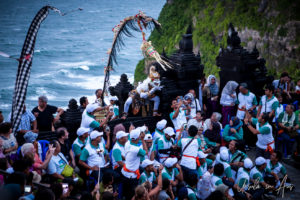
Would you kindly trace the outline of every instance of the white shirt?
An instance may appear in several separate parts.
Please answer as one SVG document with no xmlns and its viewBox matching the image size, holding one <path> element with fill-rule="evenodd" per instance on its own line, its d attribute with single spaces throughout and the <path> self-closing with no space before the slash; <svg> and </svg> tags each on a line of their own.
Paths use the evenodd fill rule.
<svg viewBox="0 0 300 200">
<path fill-rule="evenodd" d="M 127 169 L 133 172 L 125 172 L 123 167 L 121 171 L 124 176 L 128 178 L 135 178 L 138 176 L 134 173 L 132 173 L 135 171 L 139 169 L 141 158 L 138 154 L 141 151 L 139 150 L 143 150 L 144 151 L 141 146 L 140 146 L 133 144 L 132 145 L 130 141 L 126 142 L 124 149 L 125 149 L 125 164 Z"/>
<path fill-rule="evenodd" d="M 181 129 L 182 125 L 185 123 L 187 123 L 185 111 L 183 111 L 180 107 L 180 110 L 177 117 L 174 120 L 173 117 L 174 113 L 175 115 L 175 111 L 174 110 L 171 114 L 170 112 L 170 117 L 175 128 L 175 130 L 177 130 Z"/>
<path fill-rule="evenodd" d="M 192 125 L 196 126 L 198 129 L 203 128 L 204 130 L 204 126 L 206 126 L 204 122 L 204 121 L 201 120 L 199 123 L 196 119 L 190 119 L 188 122 L 188 127 L 190 127 Z"/>
<path fill-rule="evenodd" d="M 198 151 L 200 148 L 201 143 L 200 139 L 196 138 L 198 139 L 195 138 L 187 147 L 182 154 L 181 165 L 193 170 L 197 169 L 196 159 L 195 159 L 198 155 Z M 193 138 L 190 137 L 186 138 L 182 138 L 180 141 L 182 149 L 182 151 L 185 147 L 192 139 Z M 192 157 L 187 157 L 184 155 L 190 156 Z M 193 157 L 195 158 L 190 158 Z"/>
<path fill-rule="evenodd" d="M 239 103 L 238 108 L 239 108 L 237 112 L 237 117 L 242 120 L 244 119 L 245 115 L 245 111 L 240 110 L 244 105 L 247 111 L 248 110 L 253 106 L 253 102 L 255 98 L 256 98 L 254 94 L 250 92 L 249 93 L 245 95 L 240 92 L 238 95 L 238 99 Z"/>
<path fill-rule="evenodd" d="M 234 98 L 229 95 L 224 93 L 221 95 L 220 104 L 223 106 L 231 106 L 232 103 L 236 104 L 235 103 L 237 99 L 235 91 L 234 93 Z"/>
</svg>

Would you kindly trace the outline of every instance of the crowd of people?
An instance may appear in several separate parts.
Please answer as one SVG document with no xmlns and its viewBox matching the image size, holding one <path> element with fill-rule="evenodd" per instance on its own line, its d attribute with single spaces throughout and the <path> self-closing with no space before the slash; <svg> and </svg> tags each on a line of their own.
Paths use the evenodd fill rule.
<svg viewBox="0 0 300 200">
<path fill-rule="evenodd" d="M 300 81 L 293 87 L 288 73 L 282 73 L 280 79 L 265 87 L 265 95 L 258 97 L 250 91 L 247 83 L 238 83 L 230 80 L 221 91 L 215 76 L 211 75 L 200 82 L 198 98 L 193 88 L 187 94 L 174 98 L 170 104 L 170 113 L 160 113 L 162 119 L 158 121 L 152 133 L 146 125 L 138 127 L 131 124 L 128 131 L 121 122 L 111 130 L 107 122 L 126 116 L 120 113 L 116 96 L 109 97 L 109 106 L 101 100 L 102 89 L 95 91 L 96 101 L 91 104 L 86 97 L 81 97 L 78 105 L 75 99 L 70 100 L 67 110 L 50 105 L 46 96 L 39 96 L 38 106 L 31 110 L 24 109 L 17 132 L 13 134 L 9 116 L 5 119 L 0 111 L 0 176 L 1 196 L 10 199 L 52 200 L 61 199 L 98 199 L 105 200 L 112 199 L 141 200 L 156 199 L 160 200 L 187 199 L 191 200 L 200 199 L 270 199 L 294 187 L 282 162 L 282 158 L 290 159 L 291 155 L 300 153 L 300 122 L 299 99 Z M 51 131 L 57 138 L 52 141 L 38 140 L 39 134 Z M 96 118 L 98 112 L 105 112 L 104 118 Z M 157 102 L 154 112 L 159 112 Z"/>
</svg>

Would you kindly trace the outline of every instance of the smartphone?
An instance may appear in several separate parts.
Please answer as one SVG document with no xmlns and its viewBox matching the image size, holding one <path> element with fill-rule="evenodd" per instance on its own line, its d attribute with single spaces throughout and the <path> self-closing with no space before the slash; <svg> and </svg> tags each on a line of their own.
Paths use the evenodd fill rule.
<svg viewBox="0 0 300 200">
<path fill-rule="evenodd" d="M 63 194 L 66 194 L 68 191 L 68 184 L 67 183 L 63 183 L 62 185 L 63 189 Z"/>
<path fill-rule="evenodd" d="M 26 184 L 24 189 L 25 193 L 31 193 L 31 186 L 27 185 Z"/>
</svg>

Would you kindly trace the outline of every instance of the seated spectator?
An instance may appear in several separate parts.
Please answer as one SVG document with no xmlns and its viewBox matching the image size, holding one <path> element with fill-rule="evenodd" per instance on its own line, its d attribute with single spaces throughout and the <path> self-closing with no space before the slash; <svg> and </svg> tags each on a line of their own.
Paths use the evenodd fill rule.
<svg viewBox="0 0 300 200">
<path fill-rule="evenodd" d="M 102 179 L 102 180 L 99 185 L 99 191 L 100 197 L 102 197 L 104 192 L 108 192 L 115 195 L 116 197 L 117 193 L 114 194 L 113 186 L 114 182 L 114 179 L 112 174 L 108 172 L 109 173 L 104 173 Z"/>
<path fill-rule="evenodd" d="M 114 128 L 112 138 L 112 143 L 114 144 L 116 141 L 116 135 L 119 131 L 123 131 L 126 132 L 126 130 L 123 124 L 121 123 L 119 124 L 117 124 Z"/>
<path fill-rule="evenodd" d="M 55 199 L 55 195 L 50 189 L 40 188 L 39 188 L 36 194 L 35 193 L 35 197 L 34 200 L 57 200 Z"/>
<path fill-rule="evenodd" d="M 285 102 L 292 97 L 290 96 L 289 92 L 290 88 L 288 87 L 289 75 L 287 72 L 283 72 L 280 76 L 280 79 L 278 80 L 274 80 L 272 84 L 274 88 L 274 91 L 277 93 L 278 92 L 282 94 L 283 96 L 284 102 Z"/>
<path fill-rule="evenodd" d="M 155 164 L 158 163 L 156 160 L 154 160 L 156 153 L 156 148 L 155 148 L 153 143 L 152 136 L 151 134 L 146 134 L 144 139 L 148 149 L 148 152 L 146 156 L 145 154 L 145 158 L 155 162 Z"/>
<path fill-rule="evenodd" d="M 297 131 L 298 128 L 299 130 L 298 117 L 294 112 L 294 106 L 292 105 L 287 105 L 285 111 L 286 112 L 283 112 L 279 115 L 278 122 L 279 129 L 278 134 L 280 134 L 283 139 L 283 141 L 286 146 L 291 148 L 287 148 L 287 152 L 288 158 L 290 158 L 293 150 L 291 147 L 293 146 L 293 142 L 289 141 L 292 139 L 290 138 L 295 138 L 299 137 Z"/>
<path fill-rule="evenodd" d="M 58 108 L 47 104 L 48 100 L 49 99 L 45 96 L 40 96 L 38 100 L 38 106 L 33 109 L 32 112 L 36 118 L 37 120 L 37 128 L 39 132 L 46 131 L 54 131 L 53 124 L 55 122 L 59 120 L 64 111 L 62 108 Z M 54 119 L 53 114 L 57 113 L 56 117 Z"/>
<path fill-rule="evenodd" d="M 16 138 L 18 142 L 18 145 L 22 145 L 25 141 L 23 136 L 28 132 L 32 132 L 36 133 L 38 132 L 37 127 L 37 122 L 35 117 L 28 109 L 27 111 L 25 104 L 24 107 L 23 112 L 21 116 L 21 121 L 19 126 L 17 130 L 17 133 Z M 11 112 L 9 115 L 8 121 L 11 122 Z M 33 128 L 30 127 L 32 126 Z"/>
<path fill-rule="evenodd" d="M 216 112 L 214 112 L 211 116 L 211 117 L 205 120 L 204 123 L 203 130 L 204 132 L 209 128 L 211 127 L 213 121 L 214 122 L 219 124 L 221 128 L 219 129 L 223 129 L 223 127 L 221 123 L 220 122 L 220 121 L 222 117 L 222 115 L 220 113 Z"/>
<path fill-rule="evenodd" d="M 152 182 L 156 181 L 156 178 L 153 165 L 154 163 L 154 161 L 150 161 L 149 159 L 146 159 L 142 162 L 141 167 L 144 168 L 144 172 L 141 175 L 139 180 L 139 184 L 143 184 L 144 182 L 149 181 L 150 183 L 154 183 Z"/>
<path fill-rule="evenodd" d="M 226 142 L 230 142 L 232 140 L 239 140 L 239 141 L 243 140 L 243 125 L 242 121 L 238 120 L 240 119 L 236 117 L 231 117 L 229 124 L 226 125 L 223 132 L 223 138 Z"/>
<path fill-rule="evenodd" d="M 82 113 L 78 107 L 77 102 L 74 98 L 69 101 L 68 108 L 62 115 L 61 118 L 62 125 L 67 128 L 67 129 L 69 133 L 69 139 L 71 143 L 75 140 L 77 136 L 76 133 L 77 129 L 79 128 L 81 123 Z"/>
<path fill-rule="evenodd" d="M 49 148 L 46 154 L 45 160 L 46 161 L 42 162 L 37 153 L 33 144 L 31 143 L 25 143 L 21 148 L 21 153 L 23 157 L 24 158 L 28 158 L 32 160 L 33 165 L 31 166 L 33 171 L 35 171 L 39 174 L 42 175 L 42 170 L 46 170 L 51 159 L 53 155 L 55 148 L 53 148 L 53 144 L 52 146 L 50 143 Z"/>
<path fill-rule="evenodd" d="M 160 200 L 174 200 L 175 198 L 174 193 L 173 195 L 172 185 L 170 184 L 170 180 L 166 178 L 165 177 L 162 181 L 162 190 L 160 191 L 157 199 Z"/>
<path fill-rule="evenodd" d="M 213 162 L 212 160 L 207 158 L 208 154 L 206 154 L 202 151 L 198 151 L 198 155 L 200 163 L 200 167 L 198 167 L 198 175 L 200 178 L 208 171 L 209 167 L 212 167 Z"/>
<path fill-rule="evenodd" d="M 76 165 L 73 151 L 72 150 L 70 142 L 68 139 L 69 139 L 69 133 L 66 128 L 62 127 L 61 127 L 56 130 L 57 134 L 58 141 L 60 144 L 61 152 L 65 157 L 67 160 L 67 161 L 71 163 L 72 167 L 75 167 Z"/>
<path fill-rule="evenodd" d="M 98 179 L 99 168 L 100 170 L 101 168 L 101 174 L 103 175 L 107 169 L 106 167 L 108 159 L 108 154 L 106 149 L 105 148 L 104 142 L 102 138 L 103 136 L 103 132 L 99 132 L 95 130 L 91 132 L 90 136 L 90 140 L 87 144 L 82 151 L 81 156 L 80 154 L 79 164 L 87 170 L 89 170 L 89 174 L 97 179 Z"/>
<path fill-rule="evenodd" d="M 265 182 L 265 178 L 267 173 L 271 174 L 276 178 L 274 179 L 279 180 L 277 175 L 268 168 L 265 166 L 267 166 L 266 161 L 263 157 L 257 157 L 255 161 L 255 167 L 251 169 L 250 174 L 250 178 L 252 183 L 256 184 L 260 183 L 258 184 L 262 185 L 265 190 L 273 190 L 274 188 L 275 187 L 268 184 Z"/>
<path fill-rule="evenodd" d="M 282 158 L 282 153 L 278 151 L 276 151 L 272 153 L 270 159 L 267 160 L 267 168 L 268 168 L 273 172 L 279 177 L 279 175 L 280 173 L 282 178 L 283 177 L 287 175 L 287 173 L 286 169 L 283 164 L 280 163 L 280 162 Z"/>
<path fill-rule="evenodd" d="M 231 167 L 232 171 L 232 172 L 233 177 L 235 177 L 236 173 L 237 172 L 239 168 L 243 166 L 243 162 L 247 157 L 247 155 L 243 152 L 239 150 L 240 143 L 234 140 L 232 140 L 231 142 L 230 140 L 228 152 L 229 156 L 229 163 Z"/>
<path fill-rule="evenodd" d="M 202 175 L 201 176 L 201 177 L 199 181 L 198 180 L 197 188 L 198 192 L 197 195 L 198 199 L 204 200 L 205 199 L 210 195 L 212 191 L 211 190 L 211 173 L 208 171 L 207 171 Z M 212 172 L 212 169 L 211 170 Z"/>
<path fill-rule="evenodd" d="M 1 198 L 9 200 L 16 200 L 20 198 L 20 197 L 24 195 L 24 190 L 26 183 L 26 177 L 24 173 L 19 172 L 15 172 L 15 173 L 10 174 L 7 179 L 5 184 L 1 189 Z"/>
<path fill-rule="evenodd" d="M 196 116 L 195 114 L 195 118 L 191 119 L 188 121 L 188 125 L 186 126 L 190 127 L 192 125 L 196 126 L 198 130 L 201 129 L 202 129 L 203 132 L 204 129 L 208 129 L 203 127 L 206 125 L 205 124 L 203 120 L 203 118 L 201 112 L 202 111 L 197 111 Z"/>
<path fill-rule="evenodd" d="M 74 153 L 75 159 L 76 160 L 78 161 L 82 151 L 86 144 L 87 144 L 89 135 L 89 131 L 90 129 L 82 127 L 80 127 L 77 131 L 78 138 L 74 141 L 72 145 L 72 149 Z"/>
<path fill-rule="evenodd" d="M 222 106 L 222 115 L 223 117 L 222 124 L 224 128 L 226 124 L 228 124 L 232 116 L 235 116 L 235 103 L 237 102 L 237 98 L 236 89 L 238 87 L 238 83 L 234 81 L 228 81 L 224 87 L 222 91 L 220 102 L 220 103 Z"/>
<path fill-rule="evenodd" d="M 251 188 L 249 187 L 250 183 L 250 171 L 253 166 L 251 159 L 247 158 L 246 158 L 243 163 L 243 167 L 240 167 L 237 174 L 236 183 L 236 187 L 235 196 L 233 196 L 237 199 L 260 199 L 262 196 L 264 190 L 262 189 L 264 188 Z"/>
<path fill-rule="evenodd" d="M 56 181 L 57 179 L 63 182 L 68 182 L 69 184 L 70 180 L 73 184 L 73 177 L 76 181 L 75 177 L 79 179 L 77 183 L 80 185 L 83 183 L 83 180 L 74 173 L 74 169 L 71 168 L 68 164 L 68 162 L 64 155 L 61 153 L 61 149 L 60 144 L 58 141 L 51 142 L 51 143 L 55 149 L 52 157 L 48 165 L 47 171 Z"/>
<path fill-rule="evenodd" d="M 221 142 L 221 138 L 220 131 L 221 133 L 220 124 L 217 122 L 212 122 L 208 128 L 204 133 L 204 137 L 207 145 L 209 146 L 207 147 L 216 147 L 220 146 Z"/>
<path fill-rule="evenodd" d="M 217 164 L 215 164 L 214 167 L 213 173 L 211 177 L 211 191 L 215 191 L 218 185 L 219 185 L 223 184 L 222 177 L 224 172 L 224 168 L 223 164 L 219 163 Z"/>
<path fill-rule="evenodd" d="M 189 176 L 184 180 L 186 180 L 186 184 L 187 194 L 188 200 L 197 200 L 197 184 L 198 180 L 197 176 Z"/>
<path fill-rule="evenodd" d="M 9 158 L 9 160 L 13 161 L 17 159 L 17 154 L 18 144 L 16 140 L 16 139 L 12 133 L 12 131 L 11 124 L 6 122 L 1 124 L 0 125 L 0 140 L 2 143 L 3 154 L 7 157 Z"/>
<path fill-rule="evenodd" d="M 79 101 L 80 103 L 79 109 L 81 113 L 83 113 L 89 103 L 88 98 L 84 96 L 82 97 L 81 97 Z"/>
<path fill-rule="evenodd" d="M 165 179 L 165 178 L 169 180 L 173 188 L 177 186 L 179 182 L 183 181 L 183 174 L 180 165 L 176 162 L 178 162 L 178 159 L 176 158 L 167 158 L 165 162 L 164 163 L 164 167 L 162 171 L 162 178 Z"/>
<path fill-rule="evenodd" d="M 228 151 L 226 147 L 222 147 L 221 149 L 220 147 L 220 153 L 218 154 L 217 155 L 213 165 L 215 166 L 216 164 L 220 163 L 222 164 L 224 168 L 224 172 L 221 176 L 221 178 L 225 177 L 230 180 L 228 181 L 234 182 L 235 176 L 232 175 L 231 165 L 230 167 L 229 162 L 229 155 Z"/>
<path fill-rule="evenodd" d="M 25 143 L 31 143 L 33 144 L 38 157 L 40 158 L 38 159 L 42 159 L 42 148 L 41 144 L 37 141 L 38 134 L 33 132 L 28 132 L 24 135 Z"/>
</svg>

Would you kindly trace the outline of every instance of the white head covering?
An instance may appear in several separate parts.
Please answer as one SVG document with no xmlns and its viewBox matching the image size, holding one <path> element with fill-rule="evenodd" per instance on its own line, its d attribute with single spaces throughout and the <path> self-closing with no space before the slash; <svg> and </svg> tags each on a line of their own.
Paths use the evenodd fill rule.
<svg viewBox="0 0 300 200">
<path fill-rule="evenodd" d="M 153 139 L 151 134 L 146 134 L 144 138 L 144 140 L 152 140 Z"/>
<path fill-rule="evenodd" d="M 193 94 L 192 93 L 188 93 L 184 96 L 184 100 L 188 100 L 189 99 L 193 100 L 194 98 Z"/>
<path fill-rule="evenodd" d="M 157 123 L 156 127 L 158 130 L 162 130 L 164 127 L 165 129 L 165 127 L 167 123 L 168 122 L 164 119 L 158 122 Z"/>
<path fill-rule="evenodd" d="M 164 163 L 164 165 L 168 168 L 169 168 L 175 165 L 178 161 L 178 159 L 176 158 L 167 158 Z"/>
<path fill-rule="evenodd" d="M 207 154 L 206 154 L 202 151 L 198 151 L 198 157 L 201 159 L 205 158 L 209 155 Z"/>
<path fill-rule="evenodd" d="M 103 136 L 103 132 L 100 132 L 96 130 L 95 130 L 91 132 L 90 135 L 90 139 L 93 140 L 100 136 Z"/>
<path fill-rule="evenodd" d="M 141 131 L 139 132 L 144 132 L 148 129 L 147 128 L 146 126 L 141 126 L 143 127 L 139 127 L 137 128 Z"/>
<path fill-rule="evenodd" d="M 229 95 L 234 94 L 235 91 L 239 84 L 237 82 L 233 81 L 228 81 L 224 87 L 222 91 L 222 94 L 226 94 Z"/>
<path fill-rule="evenodd" d="M 253 167 L 253 163 L 251 159 L 250 158 L 246 158 L 244 161 L 244 168 L 249 169 L 251 169 Z"/>
<path fill-rule="evenodd" d="M 172 127 L 166 127 L 168 128 L 164 129 L 164 133 L 170 136 L 176 135 L 175 134 L 175 133 Z"/>
<path fill-rule="evenodd" d="M 118 100 L 117 96 L 110 96 L 109 99 L 109 101 L 117 101 Z"/>
<path fill-rule="evenodd" d="M 140 130 L 139 129 L 135 129 L 131 131 L 130 134 L 130 139 L 131 139 L 135 140 L 139 138 L 140 134 Z"/>
<path fill-rule="evenodd" d="M 217 85 L 217 80 L 215 76 L 213 75 L 209 75 L 207 79 L 206 85 L 204 86 L 210 86 L 211 82 L 211 80 L 213 77 L 216 81 L 215 85 L 216 83 Z"/>
<path fill-rule="evenodd" d="M 229 159 L 229 155 L 228 150 L 224 150 L 226 149 L 220 151 L 220 157 L 222 161 L 228 161 Z"/>
<path fill-rule="evenodd" d="M 90 129 L 88 128 L 80 127 L 77 131 L 77 135 L 80 136 L 81 136 L 90 131 Z"/>
<path fill-rule="evenodd" d="M 257 165 L 261 165 L 265 163 L 266 163 L 266 162 L 265 158 L 261 157 L 257 157 L 255 161 L 256 166 Z"/>
<path fill-rule="evenodd" d="M 93 112 L 95 110 L 100 107 L 97 103 L 92 103 L 94 104 L 88 104 L 86 108 L 86 111 L 89 113 Z"/>
<path fill-rule="evenodd" d="M 150 165 L 154 164 L 154 161 L 148 160 L 150 159 L 146 159 L 142 162 L 141 167 L 144 168 L 145 168 Z"/>
<path fill-rule="evenodd" d="M 123 131 L 118 131 L 116 134 L 116 138 L 117 140 L 123 137 L 127 137 L 128 135 L 129 134 Z"/>
</svg>

